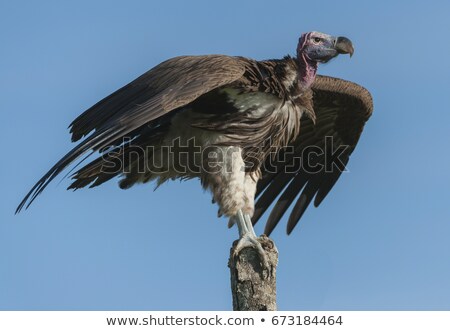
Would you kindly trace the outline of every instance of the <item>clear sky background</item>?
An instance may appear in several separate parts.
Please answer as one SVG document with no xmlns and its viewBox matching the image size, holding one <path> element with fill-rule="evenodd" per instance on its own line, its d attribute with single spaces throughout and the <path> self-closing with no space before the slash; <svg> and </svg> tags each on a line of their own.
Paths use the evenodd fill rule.
<svg viewBox="0 0 450 331">
<path fill-rule="evenodd" d="M 371 90 L 376 108 L 349 163 L 349 173 L 344 174 L 320 208 L 309 208 L 292 235 L 285 235 L 286 218 L 272 236 L 280 252 L 278 275 L 278 305 L 281 310 L 450 310 L 450 132 L 450 20 L 450 3 L 445 1 L 364 2 L 360 1 L 40 1 L 0 1 L 0 131 L 2 146 L 0 169 L 0 310 L 230 310 L 232 306 L 227 261 L 231 244 L 237 237 L 237 229 L 227 230 L 226 219 L 216 219 L 217 210 L 197 181 L 168 183 L 153 193 L 153 185 L 142 185 L 123 192 L 115 180 L 95 189 L 70 192 L 65 190 L 71 181 L 53 182 L 28 211 L 14 217 L 14 210 L 26 192 L 71 146 L 67 125 L 85 109 L 165 59 L 179 55 L 220 53 L 263 59 L 294 55 L 298 38 L 302 32 L 314 30 L 349 37 L 356 45 L 353 59 L 342 56 L 319 68 L 319 73 L 344 78 L 358 83 Z M 255 229 L 261 234 L 264 225 L 261 221 Z"/>
</svg>

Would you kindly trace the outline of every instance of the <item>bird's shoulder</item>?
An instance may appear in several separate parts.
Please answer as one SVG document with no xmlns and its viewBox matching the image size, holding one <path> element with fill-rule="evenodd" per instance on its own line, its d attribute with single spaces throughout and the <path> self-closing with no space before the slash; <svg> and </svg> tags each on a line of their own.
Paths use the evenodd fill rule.
<svg viewBox="0 0 450 331">
<path fill-rule="evenodd" d="M 240 57 L 234 57 L 245 69 L 242 76 L 231 85 L 233 85 L 249 91 L 253 91 L 264 92 L 274 94 L 283 99 L 285 99 L 296 83 L 298 79 L 298 70 L 297 65 L 293 58 L 287 56 L 281 59 L 272 59 L 259 61 L 250 58 Z"/>
<path fill-rule="evenodd" d="M 162 62 L 134 81 L 132 85 L 144 85 L 156 92 L 164 89 L 171 88 L 176 84 L 185 86 L 190 83 L 191 85 L 198 86 L 192 82 L 198 80 L 200 85 L 204 86 L 211 82 L 218 87 L 223 86 L 225 82 L 228 87 L 238 88 L 244 92 L 264 92 L 273 94 L 285 100 L 295 87 L 297 81 L 298 70 L 296 62 L 292 57 L 286 56 L 281 59 L 272 59 L 259 61 L 248 57 L 216 54 L 209 55 L 185 55 L 174 57 Z"/>
</svg>

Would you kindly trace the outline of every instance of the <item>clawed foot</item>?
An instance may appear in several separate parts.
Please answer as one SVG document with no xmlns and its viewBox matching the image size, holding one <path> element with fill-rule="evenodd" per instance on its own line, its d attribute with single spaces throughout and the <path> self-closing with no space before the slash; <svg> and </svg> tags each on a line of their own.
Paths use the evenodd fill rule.
<svg viewBox="0 0 450 331">
<path fill-rule="evenodd" d="M 240 238 L 233 252 L 233 257 L 236 259 L 242 249 L 247 248 L 255 248 L 258 253 L 262 267 L 266 270 L 269 270 L 270 266 L 268 260 L 267 254 L 258 240 L 257 237 L 249 233 L 246 233 L 245 235 Z"/>
</svg>

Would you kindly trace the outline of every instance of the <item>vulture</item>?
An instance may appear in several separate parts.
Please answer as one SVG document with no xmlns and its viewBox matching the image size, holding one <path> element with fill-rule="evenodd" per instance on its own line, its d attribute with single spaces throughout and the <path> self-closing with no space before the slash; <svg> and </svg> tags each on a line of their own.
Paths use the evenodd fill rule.
<svg viewBox="0 0 450 331">
<path fill-rule="evenodd" d="M 239 236 L 236 252 L 245 247 L 255 247 L 263 256 L 264 252 L 252 227 L 274 203 L 263 232 L 269 235 L 292 204 L 286 231 L 291 232 L 312 200 L 317 208 L 343 172 L 373 108 L 371 95 L 366 89 L 352 82 L 316 74 L 319 63 L 325 63 L 340 54 L 353 54 L 353 44 L 347 37 L 336 37 L 315 31 L 302 34 L 298 43 L 296 57 L 286 56 L 281 59 L 258 61 L 244 57 L 220 55 L 182 56 L 166 60 L 94 105 L 76 118 L 70 125 L 72 142 L 81 141 L 63 157 L 36 183 L 18 206 L 16 213 L 29 206 L 54 178 L 76 160 L 99 152 L 98 158 L 80 168 L 75 166 L 69 190 L 97 186 L 115 177 L 120 177 L 119 186 L 124 190 L 138 183 L 156 182 L 157 187 L 168 180 L 198 178 L 203 188 L 211 192 L 213 200 L 218 206 L 218 215 L 229 217 L 229 226 L 237 224 Z"/>
</svg>

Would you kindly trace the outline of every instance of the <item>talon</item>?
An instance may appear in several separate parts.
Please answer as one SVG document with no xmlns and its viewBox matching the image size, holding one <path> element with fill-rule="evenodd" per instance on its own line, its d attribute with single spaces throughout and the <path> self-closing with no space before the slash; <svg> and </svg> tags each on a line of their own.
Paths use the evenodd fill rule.
<svg viewBox="0 0 450 331">
<path fill-rule="evenodd" d="M 261 266 L 262 266 L 264 270 L 269 270 L 270 266 L 268 261 L 267 254 L 264 250 L 261 244 L 257 239 L 257 238 L 247 234 L 242 237 L 241 237 L 233 251 L 233 258 L 237 258 L 241 250 L 245 248 L 252 248 L 256 249 L 260 258 Z"/>
</svg>

